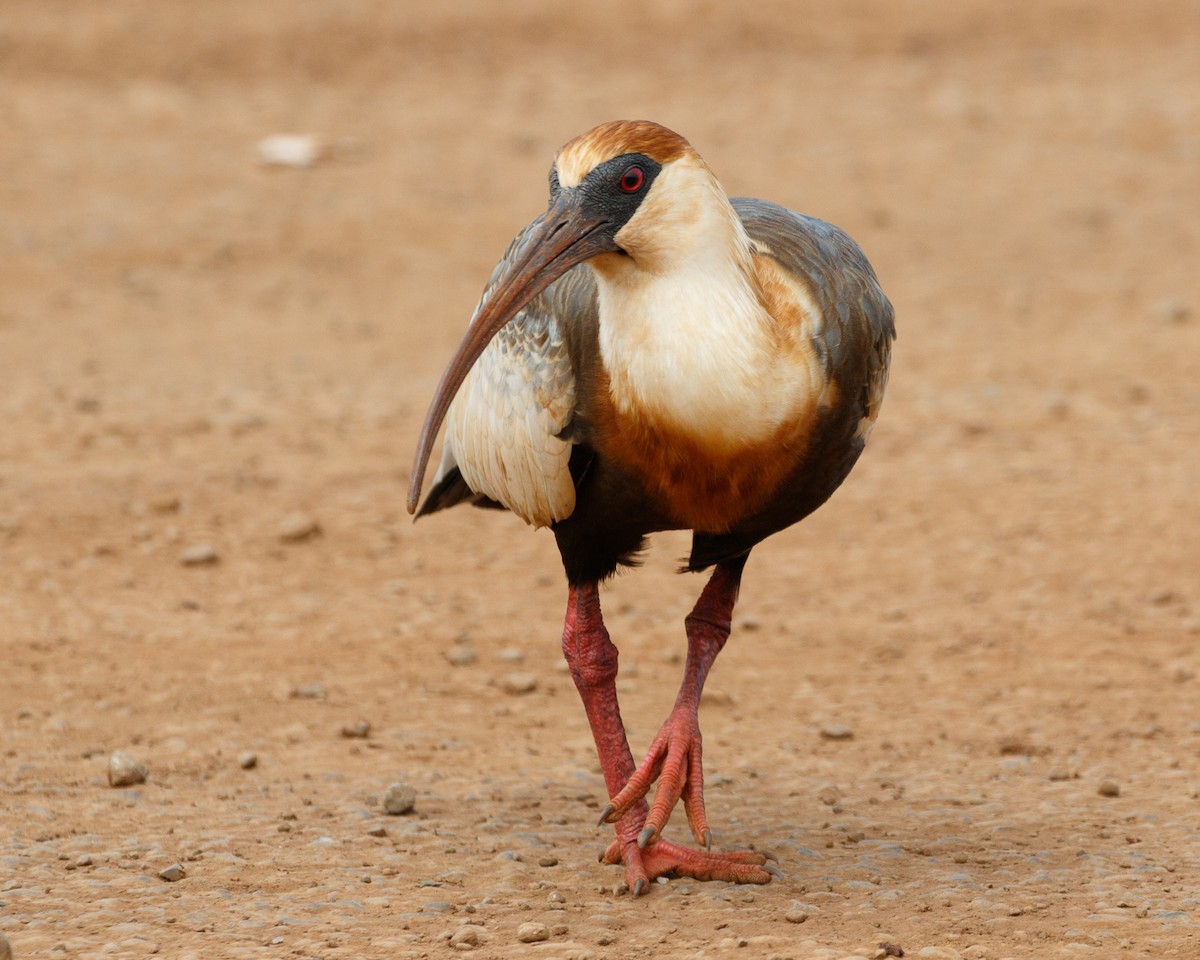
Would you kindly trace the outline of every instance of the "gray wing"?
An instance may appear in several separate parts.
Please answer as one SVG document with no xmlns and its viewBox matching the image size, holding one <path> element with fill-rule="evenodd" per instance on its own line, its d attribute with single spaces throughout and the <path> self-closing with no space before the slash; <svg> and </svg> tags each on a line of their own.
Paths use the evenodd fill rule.
<svg viewBox="0 0 1200 960">
<path fill-rule="evenodd" d="M 428 496 L 417 516 L 467 501 L 502 505 L 535 526 L 547 526 L 572 514 L 575 504 L 575 489 L 569 467 L 572 444 L 568 437 L 576 409 L 576 379 L 564 336 L 568 325 L 594 325 L 599 314 L 591 269 L 582 265 L 575 267 L 527 304 L 496 336 L 476 362 L 448 410 L 441 462 Z M 531 236 L 528 225 L 515 239 L 490 278 L 475 313 L 488 301 L 506 262 L 520 256 Z"/>
<path fill-rule="evenodd" d="M 892 343 L 895 337 L 894 312 L 863 252 L 843 230 L 825 221 L 800 214 L 768 202 L 744 197 L 731 200 L 757 249 L 806 282 L 822 316 L 819 329 L 815 330 L 812 342 L 829 376 L 838 383 L 844 397 L 861 398 L 862 412 L 856 438 L 865 441 L 878 414 L 887 383 Z"/>
</svg>

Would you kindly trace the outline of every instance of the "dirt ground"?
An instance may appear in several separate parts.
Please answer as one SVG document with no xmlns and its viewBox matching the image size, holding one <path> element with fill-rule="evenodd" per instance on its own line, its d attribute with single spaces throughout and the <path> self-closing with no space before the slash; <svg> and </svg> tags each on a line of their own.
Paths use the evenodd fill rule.
<svg viewBox="0 0 1200 960">
<path fill-rule="evenodd" d="M 1200 7 L 1192 0 L 995 4 L 976 0 L 714 3 L 467 3 L 6 0 L 0 14 L 0 922 L 15 957 L 309 958 L 492 957 L 878 956 L 885 942 L 928 958 L 1200 957 L 1200 496 Z M 787 876 L 765 888 L 673 881 L 634 901 L 596 858 L 610 833 L 593 825 L 605 795 L 587 725 L 558 648 L 565 591 L 552 538 L 504 515 L 461 509 L 412 525 L 402 506 L 417 429 L 433 387 L 492 265 L 516 230 L 545 207 L 545 176 L 555 147 L 598 122 L 619 117 L 655 118 L 688 136 L 733 193 L 762 196 L 841 224 L 864 245 L 898 311 L 899 337 L 889 396 L 866 456 L 830 505 L 754 552 L 730 643 L 715 667 L 701 714 L 716 846 L 771 848 Z M 642 570 L 620 577 L 605 594 L 609 626 L 623 654 L 620 693 L 636 754 L 667 716 L 682 671 L 683 619 L 703 581 L 673 573 L 687 538 L 660 536 Z M 316 136 L 322 153 L 305 169 L 259 163 L 259 140 L 282 132 Z M 148 763 L 145 784 L 113 789 L 105 774 L 116 749 Z M 387 816 L 382 797 L 394 781 L 416 790 L 411 814 Z M 525 923 L 545 925 L 546 941 L 519 941 Z"/>
</svg>

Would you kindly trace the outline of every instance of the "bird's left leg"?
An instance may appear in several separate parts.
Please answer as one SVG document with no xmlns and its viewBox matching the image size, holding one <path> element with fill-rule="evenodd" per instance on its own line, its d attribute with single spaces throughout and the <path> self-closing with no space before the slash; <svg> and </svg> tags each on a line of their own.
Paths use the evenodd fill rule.
<svg viewBox="0 0 1200 960">
<path fill-rule="evenodd" d="M 618 654 L 602 621 L 597 583 L 571 585 L 562 643 L 565 656 L 584 705 L 596 745 L 609 796 L 617 792 L 634 775 L 635 767 L 620 714 L 615 685 Z M 713 853 L 688 849 L 661 839 L 647 845 L 643 838 L 648 806 L 642 793 L 626 804 L 622 815 L 614 818 L 617 837 L 601 857 L 607 864 L 624 863 L 627 886 L 637 896 L 647 891 L 652 880 L 661 875 L 678 874 L 701 880 L 714 879 L 740 883 L 767 883 L 773 873 L 762 854 L 753 852 Z"/>
<path fill-rule="evenodd" d="M 696 605 L 685 621 L 688 645 L 684 676 L 673 711 L 652 742 L 647 756 L 605 810 L 604 819 L 611 823 L 621 819 L 644 800 L 653 782 L 658 779 L 658 787 L 644 827 L 637 838 L 643 848 L 660 834 L 677 802 L 682 798 L 690 827 L 697 842 L 710 849 L 712 837 L 706 817 L 703 793 L 702 738 L 698 721 L 698 707 L 705 680 L 714 661 L 726 642 L 746 556 L 718 564 Z"/>
</svg>

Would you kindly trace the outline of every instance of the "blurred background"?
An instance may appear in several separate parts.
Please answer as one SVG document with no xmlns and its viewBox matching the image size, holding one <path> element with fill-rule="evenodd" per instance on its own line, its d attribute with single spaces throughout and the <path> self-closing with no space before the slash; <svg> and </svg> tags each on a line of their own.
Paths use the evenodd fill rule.
<svg viewBox="0 0 1200 960">
<path fill-rule="evenodd" d="M 365 709 L 376 726 L 417 741 L 444 722 L 472 770 L 512 778 L 507 744 L 524 740 L 590 770 L 590 743 L 570 683 L 554 668 L 563 594 L 553 541 L 509 518 L 460 510 L 411 527 L 402 505 L 416 433 L 434 384 L 494 264 L 518 229 L 544 209 L 552 154 L 566 140 L 607 119 L 649 117 L 686 135 L 732 194 L 763 197 L 840 224 L 865 248 L 897 310 L 899 335 L 889 395 L 866 457 L 827 509 L 756 551 L 744 592 L 746 640 L 718 666 L 744 706 L 712 721 L 711 762 L 731 766 L 756 729 L 801 730 L 854 704 L 859 744 L 890 736 L 916 769 L 968 770 L 1004 730 L 1085 778 L 1117 762 L 1149 792 L 1161 776 L 1193 777 L 1200 603 L 1196 577 L 1200 515 L 1200 8 L 1193 0 L 994 2 L 760 2 L 454 3 L 8 0 L 0 8 L 0 655 L 8 664 L 0 717 L 8 751 L 35 769 L 8 787 L 89 782 L 84 750 L 141 742 L 165 775 L 217 777 L 236 741 L 277 750 L 276 786 L 294 788 L 300 771 L 359 764 L 363 792 L 400 760 L 350 759 L 315 733 L 335 723 L 288 693 L 308 682 L 325 684 L 327 714 Z M 664 657 L 700 584 L 670 573 L 687 541 L 666 536 L 643 572 L 613 585 L 612 629 L 642 677 L 630 706 L 637 751 L 665 713 L 679 668 Z M 515 647 L 541 685 L 534 699 L 512 701 L 495 680 Z M 1100 696 L 1110 730 L 1079 735 L 1078 708 Z M 813 773 L 800 759 L 812 745 L 797 732 L 791 778 L 775 799 Z M 461 671 L 438 655 L 470 640 L 480 659 Z M 1151 750 L 1113 733 L 1154 724 L 1164 731 Z M 922 692 L 904 718 L 888 707 L 897 685 Z M 445 774 L 430 744 L 399 756 Z M 855 782 L 875 761 L 823 775 Z M 12 804 L 13 831 L 35 823 Z"/>
</svg>

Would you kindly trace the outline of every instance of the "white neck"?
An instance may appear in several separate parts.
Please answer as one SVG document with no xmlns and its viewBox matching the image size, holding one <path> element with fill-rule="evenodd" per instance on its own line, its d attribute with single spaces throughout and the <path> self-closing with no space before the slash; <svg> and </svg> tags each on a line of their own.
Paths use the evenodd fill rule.
<svg viewBox="0 0 1200 960">
<path fill-rule="evenodd" d="M 671 192 L 673 223 L 665 230 L 662 221 L 639 223 L 641 215 L 630 222 L 638 244 L 630 257 L 612 255 L 594 260 L 599 292 L 599 342 L 601 355 L 609 375 L 612 402 L 621 413 L 657 422 L 709 448 L 730 451 L 768 439 L 791 412 L 796 398 L 796 384 L 787 382 L 787 369 L 754 272 L 750 240 L 731 205 L 709 175 L 714 190 L 691 190 L 693 203 L 681 206 L 679 185 Z"/>
</svg>

